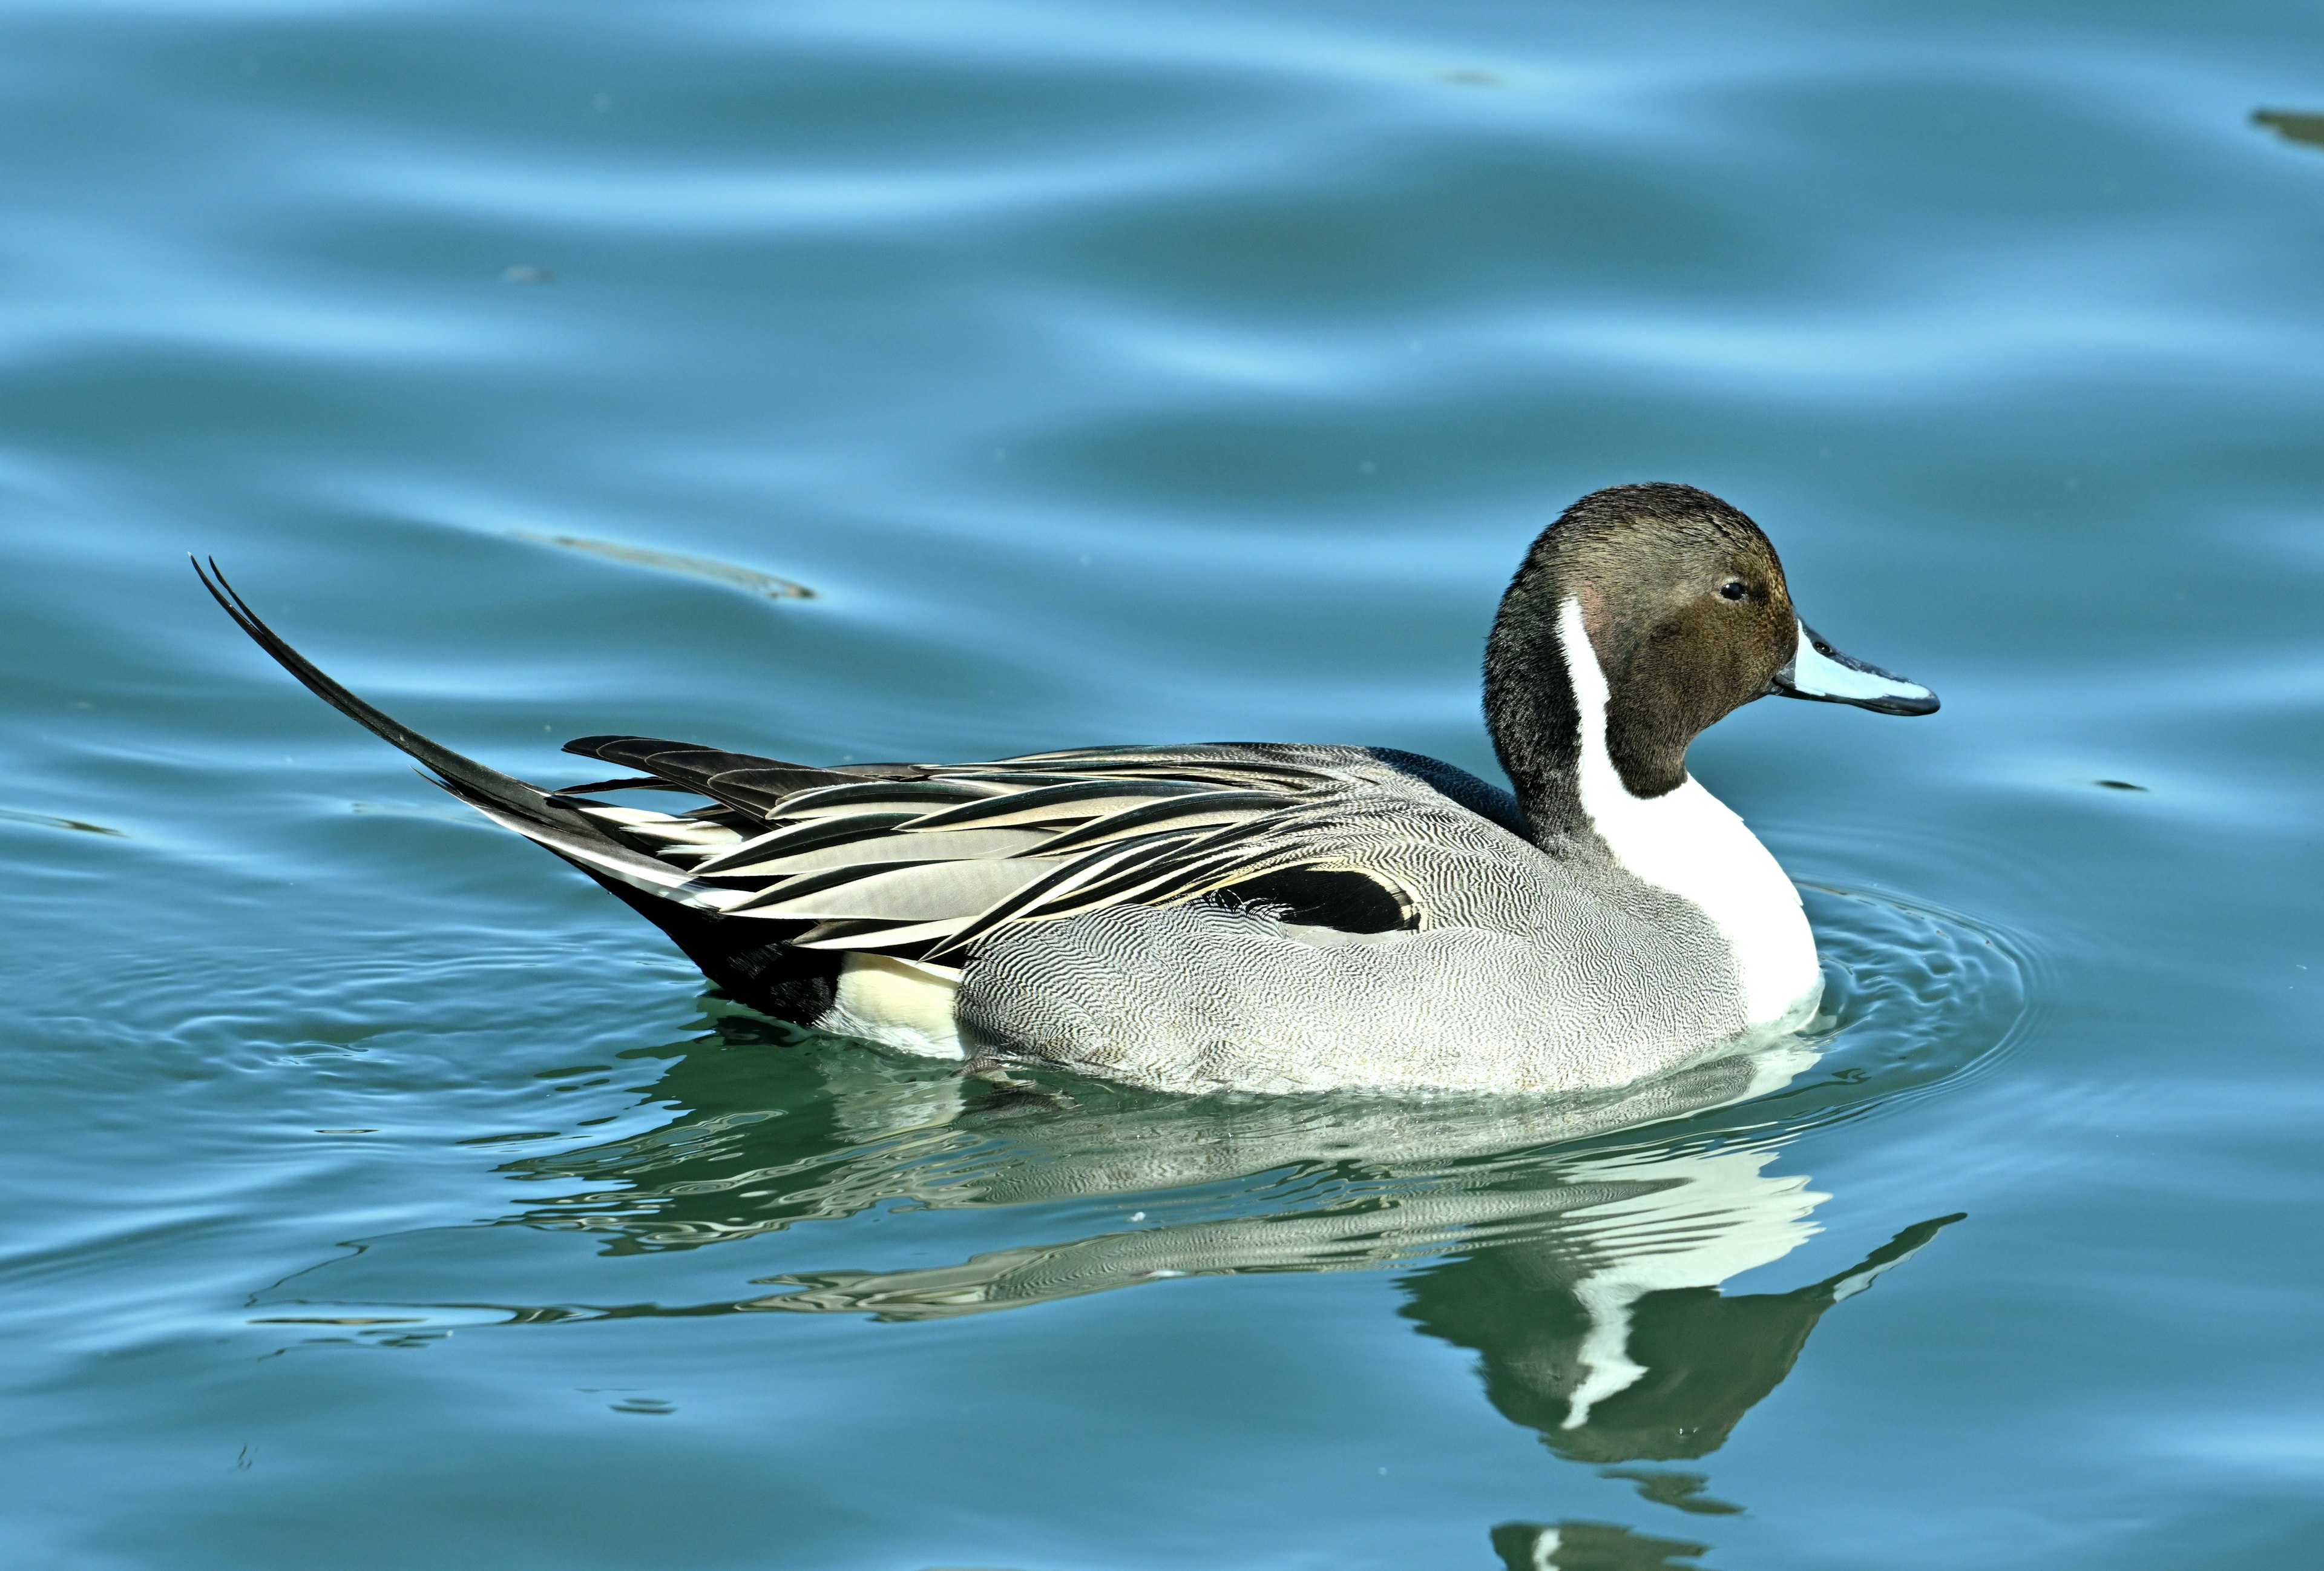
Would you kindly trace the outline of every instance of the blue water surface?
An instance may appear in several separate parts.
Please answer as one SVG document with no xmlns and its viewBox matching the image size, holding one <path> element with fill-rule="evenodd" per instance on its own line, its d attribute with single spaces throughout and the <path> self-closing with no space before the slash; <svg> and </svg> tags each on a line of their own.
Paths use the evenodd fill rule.
<svg viewBox="0 0 2324 1571">
<path fill-rule="evenodd" d="M 2324 1524 L 2318 1208 L 2324 716 L 2324 12 L 2294 4 L 1633 5 L 498 0 L 23 0 L 0 14 L 0 915 L 12 1009 L 0 1036 L 0 1535 L 9 1565 L 104 1568 L 1405 1568 L 2311 1567 Z M 549 782 L 586 778 L 563 738 L 629 730 L 811 760 L 984 757 L 1077 744 L 1240 738 L 1387 743 L 1489 772 L 1475 667 L 1497 594 L 1533 532 L 1587 489 L 1641 478 L 1705 485 L 1765 525 L 1820 631 L 1943 694 L 1932 720 L 1761 703 L 1703 738 L 1692 763 L 1803 884 L 1831 1003 L 1765 1096 L 1724 1107 L 1699 1085 L 1581 1104 L 1389 1097 L 1167 1098 L 1081 1083 L 1068 1104 L 1012 1095 L 738 1011 L 615 901 L 415 779 L 401 758 L 298 689 L 217 614 L 183 560 L 210 551 L 288 637 L 388 711 L 499 767 Z"/>
</svg>

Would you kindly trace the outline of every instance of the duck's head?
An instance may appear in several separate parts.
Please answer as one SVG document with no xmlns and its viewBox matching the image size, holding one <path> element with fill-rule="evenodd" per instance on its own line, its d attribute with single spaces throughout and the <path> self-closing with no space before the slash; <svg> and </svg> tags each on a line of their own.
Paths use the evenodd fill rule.
<svg viewBox="0 0 2324 1571">
<path fill-rule="evenodd" d="M 1486 654 L 1486 709 L 1501 759 L 1541 831 L 1540 810 L 1571 798 L 1580 741 L 1579 695 L 1603 688 L 1606 752 L 1630 795 L 1651 799 L 1684 783 L 1686 749 L 1697 734 L 1740 706 L 1769 694 L 1845 703 L 1886 714 L 1926 715 L 1939 707 L 1930 689 L 1840 653 L 1798 618 L 1775 550 L 1752 520 L 1715 496 L 1684 485 L 1660 483 L 1608 487 L 1579 500 L 1536 540 L 1502 603 Z M 1575 669 L 1583 652 L 1570 646 L 1583 638 L 1595 672 Z"/>
</svg>

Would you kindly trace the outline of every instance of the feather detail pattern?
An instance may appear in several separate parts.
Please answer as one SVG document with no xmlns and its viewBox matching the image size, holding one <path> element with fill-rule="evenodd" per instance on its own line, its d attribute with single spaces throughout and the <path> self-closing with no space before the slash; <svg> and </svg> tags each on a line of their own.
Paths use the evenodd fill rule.
<svg viewBox="0 0 2324 1571">
<path fill-rule="evenodd" d="M 1395 772 L 1361 750 L 1270 749 L 1222 744 L 1184 748 L 1078 749 L 977 763 L 844 765 L 847 773 L 649 738 L 606 736 L 572 742 L 567 751 L 648 772 L 638 783 L 700 792 L 715 805 L 689 815 L 660 813 L 561 793 L 553 799 L 669 868 L 660 887 L 738 919 L 814 920 L 802 946 L 961 966 L 973 944 L 1010 927 L 1051 922 L 1120 903 L 1163 907 L 1204 899 L 1264 875 L 1331 862 L 1312 836 L 1320 811 L 1361 785 L 1340 758 L 1287 756 L 1347 751 L 1378 772 Z M 1352 864 L 1332 870 L 1370 881 L 1404 925 L 1421 926 L 1426 916 L 1390 883 Z"/>
</svg>

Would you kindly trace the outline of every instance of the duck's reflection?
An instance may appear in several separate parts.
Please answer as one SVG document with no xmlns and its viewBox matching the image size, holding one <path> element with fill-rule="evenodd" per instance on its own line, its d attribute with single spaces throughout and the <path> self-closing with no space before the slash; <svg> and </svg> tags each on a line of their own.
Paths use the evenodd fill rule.
<svg viewBox="0 0 2324 1571">
<path fill-rule="evenodd" d="M 1606 1464 L 1700 1458 L 1722 1445 L 1738 1419 L 1786 1376 L 1823 1313 L 1916 1251 L 1956 1215 L 1914 1224 L 1846 1271 L 1789 1292 L 1726 1296 L 1716 1289 L 1728 1276 L 1777 1258 L 1806 1236 L 1805 1213 L 1823 1197 L 1802 1192 L 1796 1180 L 1770 1180 L 1757 1171 L 1764 1154 L 1666 1159 L 1630 1169 L 1667 1175 L 1674 1186 L 1637 1202 L 1591 1211 L 1568 1249 L 1566 1240 L 1460 1254 L 1414 1274 L 1406 1313 L 1429 1333 L 1479 1353 L 1487 1396 L 1506 1418 L 1539 1432 L 1553 1450 L 1572 1460 Z M 1733 1510 L 1699 1496 L 1699 1474 L 1628 1472 L 1645 1495 L 1687 1511 Z"/>
<path fill-rule="evenodd" d="M 1700 1571 L 1696 1557 L 1706 1552 L 1707 1545 L 1642 1534 L 1618 1525 L 1588 1521 L 1567 1521 L 1551 1525 L 1510 1522 L 1493 1529 L 1490 1539 L 1507 1571 Z"/>
<path fill-rule="evenodd" d="M 1718 1448 L 1745 1413 L 1785 1377 L 1823 1313 L 1908 1256 L 1952 1217 L 1919 1224 L 1846 1271 L 1792 1291 L 1727 1296 L 1720 1283 L 1785 1255 L 1814 1232 L 1807 1178 L 1769 1172 L 1775 1148 L 1737 1137 L 1755 1119 L 1699 1120 L 1624 1149 L 1575 1151 L 1574 1141 L 1741 1103 L 1786 1084 L 1815 1057 L 1794 1040 L 1594 1100 L 1329 1096 L 1191 1100 L 1076 1083 L 1065 1095 L 988 1086 L 840 1044 L 751 1041 L 766 1028 L 728 1021 L 722 1042 L 692 1044 L 653 1090 L 694 1112 L 662 1128 L 580 1151 L 512 1162 L 511 1173 L 569 1190 L 505 1222 L 592 1234 L 622 1254 L 695 1248 L 900 1202 L 945 1209 L 1048 1206 L 1047 1222 L 1071 1235 L 912 1270 L 800 1271 L 757 1281 L 754 1295 L 705 1305 L 504 1306 L 520 1319 L 749 1313 L 853 1313 L 906 1322 L 985 1313 L 1174 1279 L 1225 1273 L 1406 1268 L 1405 1313 L 1425 1333 L 1477 1353 L 1489 1400 L 1563 1457 L 1607 1468 L 1650 1499 L 1696 1513 L 1729 1511 L 1693 1473 L 1614 1465 L 1698 1458 Z M 1505 1557 L 1521 1532 L 1536 1566 L 1660 1566 L 1693 1547 L 1584 1523 L 1496 1529 Z M 274 1305 L 329 1296 L 327 1265 L 267 1295 Z"/>
</svg>

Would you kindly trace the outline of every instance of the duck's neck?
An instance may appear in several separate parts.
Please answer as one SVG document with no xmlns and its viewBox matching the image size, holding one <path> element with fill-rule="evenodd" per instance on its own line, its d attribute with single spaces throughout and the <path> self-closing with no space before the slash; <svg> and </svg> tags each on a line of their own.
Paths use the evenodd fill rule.
<svg viewBox="0 0 2324 1571">
<path fill-rule="evenodd" d="M 1505 598 L 1487 644 L 1483 694 L 1486 720 L 1499 761 L 1513 785 L 1534 841 L 1547 850 L 1562 840 L 1586 838 L 1591 829 L 1580 796 L 1580 716 L 1558 623 L 1561 608 L 1553 587 L 1532 574 L 1521 574 Z"/>
<path fill-rule="evenodd" d="M 1594 836 L 1631 874 L 1692 902 L 1711 919 L 1733 951 L 1743 985 L 1746 1025 L 1770 1025 L 1812 1006 L 1821 984 L 1814 948 L 1794 885 L 1740 819 L 1679 768 L 1677 783 L 1647 797 L 1633 793 L 1608 747 L 1609 687 L 1589 635 L 1580 601 L 1567 596 L 1547 615 L 1504 612 L 1489 645 L 1485 705 L 1498 754 L 1517 793 L 1535 841 L 1545 849 Z"/>
</svg>

